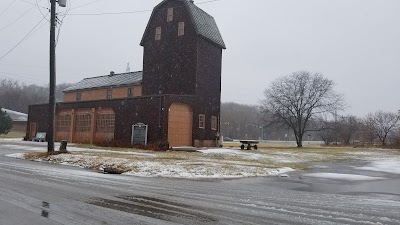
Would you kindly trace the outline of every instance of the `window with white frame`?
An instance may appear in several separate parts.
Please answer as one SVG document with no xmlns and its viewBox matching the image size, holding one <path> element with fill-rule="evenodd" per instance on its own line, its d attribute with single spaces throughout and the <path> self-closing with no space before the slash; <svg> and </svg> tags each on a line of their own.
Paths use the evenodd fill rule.
<svg viewBox="0 0 400 225">
<path fill-rule="evenodd" d="M 157 27 L 156 29 L 155 40 L 158 41 L 156 40 L 161 40 L 161 27 Z"/>
<path fill-rule="evenodd" d="M 205 115 L 204 114 L 200 114 L 199 117 L 199 128 L 204 129 L 205 129 Z"/>
<path fill-rule="evenodd" d="M 217 130 L 218 126 L 218 121 L 216 116 L 212 116 L 211 119 L 211 129 L 213 130 Z"/>
<path fill-rule="evenodd" d="M 174 12 L 173 8 L 168 8 L 167 13 L 167 22 L 169 22 L 173 21 L 173 10 Z"/>
<path fill-rule="evenodd" d="M 183 22 L 179 22 L 178 27 L 178 36 L 183 36 L 185 32 L 185 23 Z"/>
</svg>

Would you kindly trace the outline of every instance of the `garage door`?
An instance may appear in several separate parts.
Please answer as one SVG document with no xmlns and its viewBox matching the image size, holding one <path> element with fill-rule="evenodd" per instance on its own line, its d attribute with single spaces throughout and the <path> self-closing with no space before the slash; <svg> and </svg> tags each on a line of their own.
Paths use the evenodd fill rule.
<svg viewBox="0 0 400 225">
<path fill-rule="evenodd" d="M 168 141 L 171 147 L 188 146 L 192 146 L 192 132 L 193 114 L 190 106 L 183 104 L 173 103 L 169 109 L 168 124 Z"/>
</svg>

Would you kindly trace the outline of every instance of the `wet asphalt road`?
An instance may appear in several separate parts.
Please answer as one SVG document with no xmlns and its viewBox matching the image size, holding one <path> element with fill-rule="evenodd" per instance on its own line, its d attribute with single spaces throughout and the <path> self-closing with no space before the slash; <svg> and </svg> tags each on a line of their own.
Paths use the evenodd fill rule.
<svg viewBox="0 0 400 225">
<path fill-rule="evenodd" d="M 191 180 L 135 177 L 129 176 L 104 174 L 73 167 L 34 162 L 9 158 L 3 155 L 22 151 L 5 149 L 0 142 L 0 225 L 29 225 L 66 224 L 70 225 L 101 224 L 244 224 L 400 224 L 400 179 L 398 175 L 378 173 L 389 179 L 382 181 L 354 182 L 309 178 L 300 173 L 293 173 L 286 177 L 241 179 L 237 180 Z M 356 162 L 343 162 L 324 166 L 316 171 L 348 172 Z"/>
</svg>

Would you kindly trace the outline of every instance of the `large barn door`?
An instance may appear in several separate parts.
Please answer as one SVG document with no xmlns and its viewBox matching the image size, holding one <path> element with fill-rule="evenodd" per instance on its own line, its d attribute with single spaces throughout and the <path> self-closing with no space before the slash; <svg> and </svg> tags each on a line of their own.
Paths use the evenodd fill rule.
<svg viewBox="0 0 400 225">
<path fill-rule="evenodd" d="M 193 113 L 191 107 L 184 104 L 174 103 L 169 107 L 168 126 L 168 142 L 171 147 L 188 146 L 192 146 L 192 135 Z"/>
</svg>

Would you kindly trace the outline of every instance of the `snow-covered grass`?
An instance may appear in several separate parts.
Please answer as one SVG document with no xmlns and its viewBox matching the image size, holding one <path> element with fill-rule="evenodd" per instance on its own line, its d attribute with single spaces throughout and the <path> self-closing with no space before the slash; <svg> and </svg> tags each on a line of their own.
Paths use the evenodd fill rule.
<svg viewBox="0 0 400 225">
<path fill-rule="evenodd" d="M 201 149 L 196 152 L 172 151 L 162 152 L 146 151 L 134 149 L 102 148 L 87 146 L 82 147 L 74 146 L 68 146 L 69 154 L 52 154 L 40 153 L 46 151 L 46 143 L 28 143 L 24 145 L 8 141 L 1 146 L 11 149 L 24 151 L 27 153 L 7 155 L 16 158 L 23 158 L 36 161 L 46 161 L 60 164 L 69 165 L 98 170 L 110 169 L 118 169 L 129 175 L 152 177 L 199 178 L 231 178 L 278 175 L 293 170 L 305 170 L 310 168 L 311 162 L 331 161 L 347 159 L 358 159 L 369 160 L 373 164 L 359 169 L 364 169 L 394 173 L 399 173 L 400 152 L 395 150 L 343 148 L 306 147 L 301 149 L 293 147 L 283 147 L 263 148 L 256 150 L 241 150 L 237 148 L 205 149 Z M 354 176 L 350 179 L 368 179 L 365 177 L 358 177 Z M 381 160 L 392 160 L 390 163 Z M 330 177 L 337 177 L 340 175 L 331 175 Z"/>
</svg>

